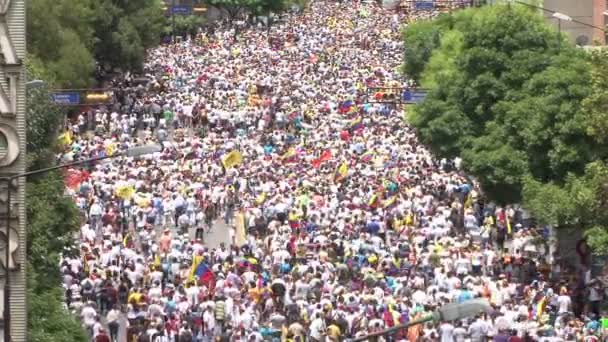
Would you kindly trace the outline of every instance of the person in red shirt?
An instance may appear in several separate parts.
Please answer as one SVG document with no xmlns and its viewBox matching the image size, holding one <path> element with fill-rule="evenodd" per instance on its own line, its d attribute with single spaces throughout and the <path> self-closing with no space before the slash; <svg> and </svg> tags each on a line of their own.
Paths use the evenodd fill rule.
<svg viewBox="0 0 608 342">
<path fill-rule="evenodd" d="M 110 338 L 106 332 L 105 329 L 101 328 L 100 329 L 98 334 L 95 338 L 95 342 L 111 342 Z"/>
</svg>

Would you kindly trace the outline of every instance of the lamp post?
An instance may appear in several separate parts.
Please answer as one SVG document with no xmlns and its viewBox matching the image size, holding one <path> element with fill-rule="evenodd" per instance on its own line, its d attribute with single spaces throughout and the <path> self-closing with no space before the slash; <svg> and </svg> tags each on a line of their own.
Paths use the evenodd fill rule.
<svg viewBox="0 0 608 342">
<path fill-rule="evenodd" d="M 561 24 L 562 20 L 570 22 L 573 20 L 571 17 L 565 14 L 558 12 L 553 12 L 552 17 L 557 19 L 558 21 L 558 51 L 562 50 L 561 49 L 561 38 L 562 40 L 561 33 Z"/>
<path fill-rule="evenodd" d="M 486 299 L 472 299 L 460 304 L 452 303 L 441 307 L 436 311 L 432 313 L 404 324 L 397 325 L 393 327 L 347 341 L 348 342 L 359 342 L 373 340 L 380 336 L 387 335 L 402 329 L 406 329 L 411 326 L 431 321 L 451 321 L 470 317 L 478 314 L 482 312 L 488 313 L 494 311 Z"/>
<path fill-rule="evenodd" d="M 161 151 L 163 149 L 158 145 L 146 145 L 137 147 L 121 152 L 110 155 L 62 164 L 51 167 L 40 169 L 5 177 L 0 178 L 7 186 L 7 193 L 6 216 L 5 221 L 6 233 L 5 266 L 5 282 L 3 303 L 4 335 L 4 341 L 11 342 L 10 333 L 10 276 L 9 261 L 11 257 L 10 241 L 11 203 L 11 185 L 14 180 L 24 177 L 46 173 L 52 171 L 95 162 L 103 160 L 126 156 L 127 157 L 136 157 Z"/>
</svg>

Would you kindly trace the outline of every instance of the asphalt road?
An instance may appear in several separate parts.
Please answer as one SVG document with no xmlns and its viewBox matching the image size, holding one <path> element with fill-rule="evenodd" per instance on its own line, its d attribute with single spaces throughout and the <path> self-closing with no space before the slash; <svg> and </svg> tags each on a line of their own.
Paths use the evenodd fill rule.
<svg viewBox="0 0 608 342">
<path fill-rule="evenodd" d="M 223 219 L 215 221 L 212 228 L 209 233 L 205 232 L 204 239 L 204 245 L 210 248 L 215 248 L 219 247 L 222 242 L 229 246 L 230 242 L 229 226 L 224 223 Z M 120 325 L 118 337 L 118 341 L 114 342 L 127 342 L 126 330 L 127 320 L 126 315 L 122 315 L 120 321 Z M 190 240 L 195 239 L 195 234 L 196 230 L 192 227 L 188 232 Z M 177 230 L 174 229 L 173 233 L 176 234 Z"/>
</svg>

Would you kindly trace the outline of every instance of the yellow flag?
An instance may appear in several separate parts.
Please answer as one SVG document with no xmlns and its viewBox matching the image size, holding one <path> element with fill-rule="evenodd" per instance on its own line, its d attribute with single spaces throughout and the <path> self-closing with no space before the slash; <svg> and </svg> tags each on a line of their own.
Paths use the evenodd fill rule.
<svg viewBox="0 0 608 342">
<path fill-rule="evenodd" d="M 505 217 L 506 217 L 507 229 L 507 233 L 510 234 L 512 233 L 512 228 L 510 220 L 508 214 L 506 214 Z"/>
<path fill-rule="evenodd" d="M 115 192 L 118 197 L 124 200 L 129 199 L 130 199 L 134 196 L 135 192 L 135 188 L 132 186 L 128 185 L 124 185 L 118 187 Z"/>
<path fill-rule="evenodd" d="M 386 208 L 390 206 L 395 203 L 396 199 L 396 196 L 393 196 L 387 200 L 383 205 L 384 208 Z"/>
<path fill-rule="evenodd" d="M 283 159 L 287 159 L 292 157 L 296 155 L 296 152 L 294 148 L 287 149 L 289 150 L 280 157 Z"/>
<path fill-rule="evenodd" d="M 115 153 L 116 147 L 114 143 L 110 143 L 106 148 L 106 155 L 111 156 Z"/>
<path fill-rule="evenodd" d="M 266 198 L 266 194 L 264 192 L 262 193 L 257 197 L 255 203 L 256 201 L 256 205 L 260 205 L 264 203 Z"/>
<path fill-rule="evenodd" d="M 61 134 L 58 138 L 58 144 L 62 146 L 72 145 L 72 135 L 70 131 L 66 131 L 65 133 Z"/>
<path fill-rule="evenodd" d="M 343 177 L 345 177 L 347 175 L 348 171 L 348 167 L 346 162 L 343 162 L 339 168 L 338 170 L 338 174 Z"/>
<path fill-rule="evenodd" d="M 222 159 L 222 163 L 226 169 L 232 168 L 241 164 L 242 162 L 242 156 L 240 152 L 238 151 L 232 151 L 224 156 Z"/>
</svg>

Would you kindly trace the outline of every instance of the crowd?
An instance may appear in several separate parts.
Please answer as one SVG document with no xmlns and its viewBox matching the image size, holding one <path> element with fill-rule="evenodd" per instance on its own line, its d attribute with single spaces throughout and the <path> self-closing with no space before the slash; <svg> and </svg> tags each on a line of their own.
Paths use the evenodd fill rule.
<svg viewBox="0 0 608 342">
<path fill-rule="evenodd" d="M 254 26 L 237 33 L 227 25 L 177 44 L 158 47 L 150 52 L 146 68 L 152 79 L 148 84 L 122 84 L 113 103 L 81 116 L 70 126 L 63 161 L 111 155 L 139 145 L 160 144 L 163 151 L 136 157 L 118 156 L 70 173 L 68 190 L 83 214 L 79 253 L 66 253 L 62 262 L 67 306 L 79 315 L 94 341 L 190 342 L 195 341 L 338 341 L 362 336 L 416 319 L 446 304 L 486 297 L 495 310 L 454 322 L 429 322 L 382 337 L 386 341 L 599 341 L 608 322 L 602 319 L 603 284 L 584 270 L 564 272 L 545 243 L 547 237 L 519 207 L 500 207 L 484 201 L 480 188 L 460 171 L 459 160 L 437 160 L 418 142 L 412 128 L 405 123 L 401 104 L 376 102 L 383 97 L 366 89 L 410 85 L 398 71 L 404 50 L 399 31 L 406 20 L 403 14 L 378 7 L 375 3 L 314 1 L 303 14 L 285 14 L 284 19 L 270 28 Z M 216 246 L 206 242 L 212 234 L 223 234 L 227 241 Z"/>
</svg>

